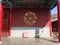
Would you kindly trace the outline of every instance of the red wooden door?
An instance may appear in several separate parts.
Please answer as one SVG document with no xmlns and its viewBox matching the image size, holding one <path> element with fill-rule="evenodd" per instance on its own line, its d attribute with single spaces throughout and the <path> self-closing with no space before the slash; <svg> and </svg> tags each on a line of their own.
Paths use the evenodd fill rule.
<svg viewBox="0 0 60 45">
<path fill-rule="evenodd" d="M 8 24 L 9 16 L 9 12 L 8 11 L 4 11 L 3 16 L 3 21 L 2 26 L 3 24 L 2 31 L 2 35 L 7 35 L 8 29 Z"/>
</svg>

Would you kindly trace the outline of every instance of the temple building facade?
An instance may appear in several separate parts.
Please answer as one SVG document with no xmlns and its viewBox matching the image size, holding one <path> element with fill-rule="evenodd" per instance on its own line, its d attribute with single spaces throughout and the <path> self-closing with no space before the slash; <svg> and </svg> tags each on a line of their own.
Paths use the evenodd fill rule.
<svg viewBox="0 0 60 45">
<path fill-rule="evenodd" d="M 32 37 L 33 37 L 40 36 L 38 37 L 48 38 L 52 37 L 52 23 L 51 14 L 50 10 L 51 10 L 56 6 L 58 1 L 56 0 L 0 0 L 0 40 L 2 36 L 3 35 L 7 35 L 9 37 L 29 37 L 27 38 Z M 59 28 L 58 26 L 59 30 L 59 35 L 60 33 L 60 27 L 59 29 L 60 25 L 58 22 L 59 26 L 58 24 Z M 59 6 L 60 8 L 60 3 L 58 3 L 58 9 L 60 9 Z M 58 13 L 59 17 L 58 17 L 60 20 L 59 16 L 60 18 L 60 13 Z M 60 10 L 57 11 L 60 12 Z"/>
</svg>

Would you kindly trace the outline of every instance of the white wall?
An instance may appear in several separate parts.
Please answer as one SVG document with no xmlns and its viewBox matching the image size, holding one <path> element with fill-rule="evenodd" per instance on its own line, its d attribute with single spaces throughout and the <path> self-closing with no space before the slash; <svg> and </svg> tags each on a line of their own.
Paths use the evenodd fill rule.
<svg viewBox="0 0 60 45">
<path fill-rule="evenodd" d="M 21 29 L 17 27 L 14 28 L 14 26 L 11 30 L 11 36 L 14 37 L 22 37 L 24 32 L 28 32 L 28 34 L 29 36 L 27 37 L 35 37 L 35 29 Z"/>
<path fill-rule="evenodd" d="M 50 37 L 50 31 L 49 27 L 11 27 L 11 37 L 22 37 L 24 32 L 28 32 L 28 37 L 35 37 L 35 35 L 39 34 L 40 37 Z"/>
<path fill-rule="evenodd" d="M 44 38 L 49 37 L 50 37 L 50 31 L 49 27 L 45 27 L 41 29 L 39 29 L 40 38 L 41 37 L 46 37 Z"/>
</svg>

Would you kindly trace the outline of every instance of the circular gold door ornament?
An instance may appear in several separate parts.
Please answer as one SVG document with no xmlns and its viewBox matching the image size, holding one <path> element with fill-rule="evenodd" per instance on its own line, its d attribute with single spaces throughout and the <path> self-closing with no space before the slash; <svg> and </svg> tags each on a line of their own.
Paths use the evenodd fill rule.
<svg viewBox="0 0 60 45">
<path fill-rule="evenodd" d="M 36 13 L 31 11 L 29 11 L 25 13 L 24 18 L 24 22 L 28 25 L 34 25 L 32 24 L 36 23 L 37 19 Z"/>
</svg>

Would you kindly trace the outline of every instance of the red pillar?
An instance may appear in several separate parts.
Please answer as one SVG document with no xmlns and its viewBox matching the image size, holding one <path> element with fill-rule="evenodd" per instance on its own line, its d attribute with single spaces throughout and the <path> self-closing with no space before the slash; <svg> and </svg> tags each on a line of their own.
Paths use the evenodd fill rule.
<svg viewBox="0 0 60 45">
<path fill-rule="evenodd" d="M 10 14 L 9 18 L 10 16 L 9 20 L 9 24 L 8 35 L 9 37 L 11 34 L 11 28 L 12 16 L 12 9 L 10 9 Z"/>
<path fill-rule="evenodd" d="M 57 3 L 58 15 L 58 29 L 59 39 L 59 43 L 60 41 L 60 2 Z"/>
<path fill-rule="evenodd" d="M 50 32 L 50 39 L 52 36 L 52 23 L 51 19 L 52 21 L 51 11 L 49 9 L 49 15 L 50 19 L 49 20 Z"/>
<path fill-rule="evenodd" d="M 2 39 L 2 19 L 3 7 L 2 3 L 0 1 L 0 42 Z"/>
<path fill-rule="evenodd" d="M 52 37 L 52 21 L 51 20 L 53 19 L 50 19 L 50 37 Z"/>
</svg>

